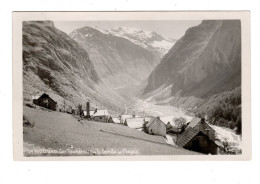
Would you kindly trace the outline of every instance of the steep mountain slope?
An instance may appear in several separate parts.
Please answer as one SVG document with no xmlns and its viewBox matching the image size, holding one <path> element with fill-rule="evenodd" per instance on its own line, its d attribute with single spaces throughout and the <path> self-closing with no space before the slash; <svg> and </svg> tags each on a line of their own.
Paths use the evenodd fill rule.
<svg viewBox="0 0 260 184">
<path fill-rule="evenodd" d="M 112 90 L 104 86 L 103 82 L 99 78 L 87 52 L 76 42 L 66 34 L 54 27 L 53 22 L 49 21 L 29 21 L 27 22 L 23 22 L 23 70 L 24 98 L 30 98 L 31 95 L 40 94 L 46 92 L 51 95 L 54 99 L 58 101 L 59 106 L 63 106 L 65 98 L 65 105 L 74 107 L 79 104 L 85 104 L 89 98 L 92 106 L 105 107 L 111 110 L 119 110 L 121 100 L 124 100 Z"/>
<path fill-rule="evenodd" d="M 200 99 L 204 99 L 214 94 L 234 89 L 236 87 L 241 85 L 241 26 L 239 20 L 208 20 L 195 27 L 189 29 L 186 33 L 170 50 L 162 59 L 160 63 L 149 76 L 148 83 L 144 91 L 147 96 L 152 95 L 158 100 L 164 100 L 168 99 L 168 102 L 176 100 L 176 96 L 181 97 L 194 97 Z M 156 89 L 162 89 L 159 91 Z"/>
<path fill-rule="evenodd" d="M 69 36 L 80 44 L 89 54 L 89 56 L 94 65 L 99 77 L 108 85 L 117 88 L 121 88 L 126 86 L 137 85 L 148 77 L 150 73 L 159 61 L 159 56 L 140 46 L 135 44 L 128 40 L 124 38 L 105 33 L 102 31 L 89 27 L 84 27 L 73 31 Z"/>
</svg>

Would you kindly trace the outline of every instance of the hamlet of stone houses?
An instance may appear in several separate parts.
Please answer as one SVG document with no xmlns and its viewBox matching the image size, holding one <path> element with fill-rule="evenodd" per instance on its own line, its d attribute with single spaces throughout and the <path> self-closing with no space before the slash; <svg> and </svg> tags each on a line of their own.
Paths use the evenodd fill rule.
<svg viewBox="0 0 260 184">
<path fill-rule="evenodd" d="M 72 23 L 68 21 L 24 21 L 22 33 L 23 55 L 23 151 L 24 157 L 47 156 L 70 156 L 167 155 L 233 155 L 242 154 L 241 85 L 241 25 L 240 20 L 196 20 L 176 21 L 172 20 L 158 21 L 76 21 Z"/>
<path fill-rule="evenodd" d="M 104 109 L 98 109 L 90 106 L 90 102 L 88 100 L 84 110 L 83 105 L 73 108 L 62 107 L 58 107 L 56 102 L 48 94 L 44 93 L 36 99 L 33 99 L 33 104 L 31 105 L 27 104 L 27 106 L 36 109 L 40 109 L 48 112 L 53 111 L 57 111 L 61 113 L 65 113 L 70 114 L 80 121 L 86 122 L 87 124 L 88 121 L 97 123 L 114 124 L 117 126 L 125 126 L 132 129 L 148 134 L 152 136 L 160 136 L 166 141 L 164 142 L 174 147 L 178 147 L 204 154 L 223 154 L 225 153 L 234 154 L 233 152 L 228 150 L 226 145 L 217 139 L 215 131 L 205 120 L 205 118 L 199 118 L 195 117 L 188 122 L 183 118 L 176 119 L 175 124 L 171 124 L 170 121 L 166 121 L 170 118 L 165 115 L 161 120 L 160 116 L 146 116 L 131 114 L 127 114 L 127 108 L 124 114 L 116 116 L 111 115 L 108 110 Z M 113 133 L 112 131 L 107 133 Z"/>
</svg>

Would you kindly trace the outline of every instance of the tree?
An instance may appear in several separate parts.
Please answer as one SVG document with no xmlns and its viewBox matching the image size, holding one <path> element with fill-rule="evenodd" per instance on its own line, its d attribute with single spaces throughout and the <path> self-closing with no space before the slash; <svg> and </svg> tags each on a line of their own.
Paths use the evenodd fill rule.
<svg viewBox="0 0 260 184">
<path fill-rule="evenodd" d="M 78 106 L 78 112 L 81 117 L 83 115 L 83 111 L 82 106 L 80 103 Z"/>
<path fill-rule="evenodd" d="M 237 119 L 236 122 L 236 133 L 240 135 L 242 134 L 242 125 L 241 118 L 241 114 L 240 114 Z"/>
<path fill-rule="evenodd" d="M 174 118 L 173 120 L 175 124 L 176 124 L 178 128 L 183 128 L 186 122 L 187 122 L 186 118 L 180 117 L 178 118 Z"/>
</svg>

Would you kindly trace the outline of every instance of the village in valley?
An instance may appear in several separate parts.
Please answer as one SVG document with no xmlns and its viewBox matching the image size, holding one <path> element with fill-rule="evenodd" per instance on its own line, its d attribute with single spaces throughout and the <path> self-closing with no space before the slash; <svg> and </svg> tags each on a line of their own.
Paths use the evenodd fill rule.
<svg viewBox="0 0 260 184">
<path fill-rule="evenodd" d="M 62 116 L 65 114 L 77 120 L 76 123 L 80 122 L 80 123 L 88 126 L 90 125 L 101 124 L 104 128 L 98 130 L 104 133 L 116 135 L 120 136 L 124 136 L 129 139 L 140 139 L 138 134 L 135 138 L 135 135 L 127 136 L 127 134 L 118 134 L 117 128 L 125 127 L 131 131 L 135 131 L 139 134 L 147 134 L 148 139 L 155 137 L 159 142 L 155 141 L 154 144 L 164 144 L 175 148 L 182 149 L 187 154 L 210 154 L 214 155 L 225 154 L 237 154 L 241 153 L 239 149 L 235 147 L 237 143 L 227 142 L 226 138 L 221 140 L 218 136 L 217 132 L 208 124 L 205 118 L 189 117 L 186 119 L 185 117 L 163 116 L 153 116 L 148 114 L 144 115 L 144 113 L 128 113 L 127 107 L 125 107 L 125 112 L 117 115 L 113 115 L 106 109 L 100 109 L 92 107 L 90 101 L 86 102 L 85 106 L 81 104 L 74 108 L 63 106 L 59 107 L 55 101 L 48 94 L 44 93 L 40 96 L 32 96 L 32 100 L 31 103 L 27 103 L 25 108 L 31 108 L 38 112 L 45 111 L 46 115 L 51 116 Z M 107 145 L 100 149 L 104 151 L 92 152 L 88 150 L 87 154 L 78 147 L 81 151 L 75 154 L 92 155 L 110 155 L 111 153 L 105 151 L 109 145 Z M 43 155 L 52 155 L 53 153 L 59 155 L 59 152 L 51 151 L 51 148 L 41 152 L 36 152 L 36 154 Z M 24 125 L 27 130 L 35 127 L 33 123 L 32 125 L 28 119 L 24 118 Z M 62 152 L 62 155 L 73 155 L 73 149 L 77 149 L 73 145 L 69 144 L 70 151 Z M 140 153 L 137 148 L 137 152 L 129 153 L 127 152 L 122 154 L 138 155 Z M 112 129 L 106 130 L 106 126 L 108 126 L 113 125 Z M 33 155 L 31 151 L 24 153 L 29 156 Z M 52 123 L 55 124 L 57 120 L 54 118 L 53 122 L 50 122 L 50 127 Z M 100 139 L 97 137 L 91 137 L 94 139 Z M 125 144 L 125 150 L 129 146 Z M 113 152 L 116 156 L 119 152 Z M 101 140 L 104 143 L 107 139 Z M 143 141 L 151 141 L 146 139 Z M 184 150 L 190 150 L 187 152 Z"/>
<path fill-rule="evenodd" d="M 187 20 L 99 21 L 46 21 L 22 21 L 22 27 L 23 97 L 23 152 L 25 157 L 42 156 L 89 156 L 132 155 L 213 155 L 242 154 L 242 122 L 241 69 L 241 20 Z"/>
</svg>

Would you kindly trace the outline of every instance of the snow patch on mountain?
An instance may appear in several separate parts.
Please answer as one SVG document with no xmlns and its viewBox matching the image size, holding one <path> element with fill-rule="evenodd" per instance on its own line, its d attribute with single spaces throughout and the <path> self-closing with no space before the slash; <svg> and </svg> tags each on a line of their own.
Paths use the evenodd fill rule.
<svg viewBox="0 0 260 184">
<path fill-rule="evenodd" d="M 91 33 L 87 33 L 85 36 L 86 37 L 90 37 L 88 38 L 92 37 L 92 34 Z"/>
<path fill-rule="evenodd" d="M 93 28 L 99 31 L 104 34 L 110 34 L 110 32 L 109 31 L 104 29 L 100 29 L 99 27 L 95 26 Z"/>
<path fill-rule="evenodd" d="M 153 47 L 160 49 L 161 49 L 161 51 L 165 53 L 166 50 L 171 50 L 169 49 L 173 46 L 173 42 L 168 41 L 164 40 L 160 41 L 154 41 L 153 43 Z"/>
</svg>

